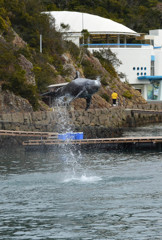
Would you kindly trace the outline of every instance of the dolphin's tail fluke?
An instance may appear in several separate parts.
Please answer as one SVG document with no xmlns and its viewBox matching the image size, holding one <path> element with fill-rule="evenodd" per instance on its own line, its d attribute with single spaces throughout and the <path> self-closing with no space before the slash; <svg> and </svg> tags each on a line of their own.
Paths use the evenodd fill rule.
<svg viewBox="0 0 162 240">
<path fill-rule="evenodd" d="M 64 87 L 60 87 L 54 91 L 44 92 L 46 93 L 41 94 L 41 96 L 48 96 L 52 97 L 57 98 L 62 96 L 62 88 Z"/>
</svg>

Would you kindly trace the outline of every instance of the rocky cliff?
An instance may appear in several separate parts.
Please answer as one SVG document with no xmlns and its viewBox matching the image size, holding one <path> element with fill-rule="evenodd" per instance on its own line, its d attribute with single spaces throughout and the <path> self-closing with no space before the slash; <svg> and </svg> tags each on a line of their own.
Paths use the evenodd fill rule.
<svg viewBox="0 0 162 240">
<path fill-rule="evenodd" d="M 13 93 L 7 90 L 3 92 L 0 86 L 0 114 L 4 113 L 21 112 L 33 112 L 33 109 L 30 103 L 25 99 L 19 96 L 17 96 Z"/>
</svg>

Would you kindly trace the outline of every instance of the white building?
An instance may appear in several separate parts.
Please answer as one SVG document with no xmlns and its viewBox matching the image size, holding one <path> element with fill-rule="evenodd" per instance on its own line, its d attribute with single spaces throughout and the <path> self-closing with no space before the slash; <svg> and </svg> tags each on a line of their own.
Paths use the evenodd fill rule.
<svg viewBox="0 0 162 240">
<path fill-rule="evenodd" d="M 94 15 L 85 13 L 62 11 L 55 11 L 49 12 L 55 19 L 55 25 L 57 30 L 63 31 L 66 38 L 71 40 L 79 46 L 83 44 L 84 40 L 82 30 L 88 30 L 88 36 L 86 45 L 91 52 L 102 49 L 110 48 L 112 52 L 116 53 L 117 58 L 123 63 L 120 66 L 116 71 L 121 72 L 125 75 L 125 79 L 121 79 L 121 81 L 127 81 L 136 89 L 138 89 L 146 100 L 162 100 L 162 29 L 156 30 L 150 30 L 148 35 L 141 35 L 134 31 L 128 28 L 121 24 L 115 22 L 109 19 L 104 18 Z M 139 40 L 139 44 L 128 44 L 130 38 L 135 38 Z M 64 29 L 62 24 L 70 26 Z"/>
</svg>

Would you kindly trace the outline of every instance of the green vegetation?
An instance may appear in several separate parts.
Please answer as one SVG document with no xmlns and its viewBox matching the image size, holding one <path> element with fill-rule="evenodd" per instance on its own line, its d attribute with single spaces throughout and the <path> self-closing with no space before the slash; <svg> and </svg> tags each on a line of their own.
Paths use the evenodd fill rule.
<svg viewBox="0 0 162 240">
<path fill-rule="evenodd" d="M 101 77 L 101 82 L 103 86 L 107 86 L 108 84 L 107 80 L 104 76 L 102 79 Z"/>
<path fill-rule="evenodd" d="M 79 47 L 76 45 L 71 41 L 66 41 L 65 43 L 65 47 L 66 49 L 71 55 L 74 59 L 75 61 L 79 61 L 80 51 Z"/>
<path fill-rule="evenodd" d="M 99 95 L 108 102 L 110 102 L 110 98 L 108 94 L 104 93 L 104 94 Z"/>
<path fill-rule="evenodd" d="M 83 60 L 82 63 L 83 71 L 86 78 L 94 79 L 98 78 L 96 77 L 99 76 L 99 72 L 91 62 L 87 60 Z"/>
<path fill-rule="evenodd" d="M 131 91 L 126 90 L 122 95 L 124 97 L 130 99 L 132 99 L 133 95 L 129 92 Z"/>
<path fill-rule="evenodd" d="M 9 27 L 11 24 L 9 18 L 7 17 L 7 13 L 5 9 L 1 7 L 0 10 L 0 33 L 3 33 L 8 31 Z"/>
<path fill-rule="evenodd" d="M 25 70 L 24 72 L 18 63 L 18 60 L 17 53 L 12 50 L 14 49 L 11 48 L 9 43 L 4 43 L 0 42 L 0 53 L 1 51 L 0 60 L 0 77 L 1 75 L 0 81 L 3 90 L 9 89 L 9 90 L 13 92 L 17 95 L 19 95 L 29 100 L 35 110 L 38 108 L 38 99 L 36 86 L 32 86 L 34 85 L 28 83 L 25 77 Z"/>
<path fill-rule="evenodd" d="M 36 83 L 38 87 L 39 92 L 43 92 L 46 88 L 49 85 L 53 83 L 53 79 L 56 75 L 55 71 L 52 68 L 49 64 L 38 64 L 40 65 L 35 65 L 33 69 L 33 71 L 35 75 Z"/>
<path fill-rule="evenodd" d="M 88 39 L 90 35 L 87 29 L 83 29 L 82 32 L 82 36 L 81 43 L 84 44 L 88 44 Z"/>
<path fill-rule="evenodd" d="M 114 67 L 116 67 L 120 65 L 121 63 L 117 58 L 115 53 L 113 53 L 109 48 L 108 50 L 104 50 L 96 51 L 92 54 L 97 58 L 98 58 L 103 67 L 109 72 L 112 76 L 117 77 L 117 74 Z"/>
</svg>

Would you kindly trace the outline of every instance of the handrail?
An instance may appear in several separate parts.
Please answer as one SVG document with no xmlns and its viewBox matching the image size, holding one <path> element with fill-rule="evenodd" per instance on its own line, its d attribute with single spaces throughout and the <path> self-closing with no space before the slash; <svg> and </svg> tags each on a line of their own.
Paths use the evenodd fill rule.
<svg viewBox="0 0 162 240">
<path fill-rule="evenodd" d="M 117 43 L 91 43 L 89 44 L 80 44 L 80 46 L 95 47 L 99 47 L 103 46 L 108 47 L 106 46 L 115 47 L 113 46 L 118 47 L 141 47 L 145 46 L 143 47 L 148 46 L 146 47 L 151 46 L 153 45 L 148 44 L 140 44 L 136 43 L 138 44 L 134 43 L 133 44 L 129 43 L 119 43 L 121 44 Z"/>
</svg>

